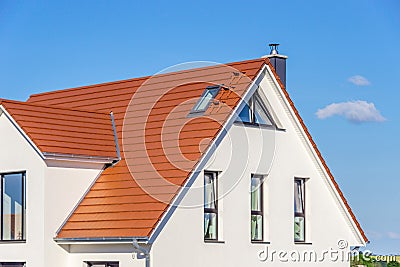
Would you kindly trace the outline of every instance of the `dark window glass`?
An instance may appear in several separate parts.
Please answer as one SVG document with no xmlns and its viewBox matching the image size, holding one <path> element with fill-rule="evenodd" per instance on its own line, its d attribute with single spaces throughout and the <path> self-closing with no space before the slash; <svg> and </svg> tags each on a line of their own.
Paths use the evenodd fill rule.
<svg viewBox="0 0 400 267">
<path fill-rule="evenodd" d="M 25 173 L 15 173 L 11 174 L 1 174 L 1 183 L 0 187 L 1 191 L 1 240 L 5 241 L 10 240 L 25 240 Z"/>
<path fill-rule="evenodd" d="M 213 172 L 205 172 L 204 175 L 204 240 L 217 240 L 218 222 L 218 217 L 217 194 L 217 173 Z"/>
<path fill-rule="evenodd" d="M 252 113 L 249 105 L 247 103 L 239 114 L 238 121 L 240 121 L 246 123 L 251 123 L 252 121 Z"/>
<path fill-rule="evenodd" d="M 248 124 L 250 124 L 272 126 L 274 125 L 270 116 L 258 93 L 255 93 L 250 99 L 249 101 L 243 108 L 239 114 L 237 121 Z"/>
<path fill-rule="evenodd" d="M 251 241 L 262 241 L 263 239 L 263 185 L 263 177 L 258 175 L 252 175 L 251 180 Z"/>
<path fill-rule="evenodd" d="M 304 179 L 295 179 L 294 184 L 294 240 L 297 242 L 304 242 L 305 240 L 305 200 L 304 183 Z"/>
</svg>

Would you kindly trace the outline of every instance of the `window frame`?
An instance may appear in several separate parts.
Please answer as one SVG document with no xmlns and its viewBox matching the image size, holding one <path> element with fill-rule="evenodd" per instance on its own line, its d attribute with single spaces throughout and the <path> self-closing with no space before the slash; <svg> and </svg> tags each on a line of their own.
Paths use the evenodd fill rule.
<svg viewBox="0 0 400 267">
<path fill-rule="evenodd" d="M 108 266 L 107 264 L 115 265 L 120 266 L 119 261 L 84 261 L 84 263 L 85 263 L 87 267 L 90 267 L 94 265 L 101 265 Z"/>
<path fill-rule="evenodd" d="M 0 262 L 0 267 L 15 266 L 19 266 L 24 267 L 26 266 L 26 262 Z"/>
<path fill-rule="evenodd" d="M 15 171 L 13 172 L 8 172 L 0 173 L 0 242 L 26 242 L 26 231 L 25 227 L 26 223 L 26 171 Z M 3 182 L 4 176 L 11 175 L 16 175 L 21 173 L 22 177 L 22 185 L 21 189 L 22 203 L 22 215 L 21 219 L 22 233 L 22 239 L 14 239 L 8 240 L 3 238 L 4 227 L 3 223 L 4 219 L 4 214 L 3 216 L 4 211 L 3 202 L 3 191 L 4 193 Z M 22 263 L 25 264 L 27 263 Z"/>
<path fill-rule="evenodd" d="M 219 225 L 218 200 L 218 172 L 212 171 L 204 171 L 204 195 L 205 197 L 206 183 L 205 185 L 206 179 L 206 175 L 212 175 L 215 185 L 215 196 L 214 203 L 215 209 L 205 207 L 206 203 L 206 199 L 204 197 L 203 217 L 203 237 L 205 242 L 210 241 L 218 241 L 219 236 L 218 231 L 219 233 L 219 228 L 218 223 Z M 206 234 L 204 226 L 205 220 L 205 215 L 207 214 L 215 214 L 216 218 L 216 233 L 215 238 L 206 238 Z"/>
<path fill-rule="evenodd" d="M 306 190 L 305 188 L 306 178 L 303 178 L 295 177 L 294 182 L 296 185 L 297 181 L 300 181 L 300 185 L 302 196 L 302 212 L 296 212 L 296 211 L 293 205 L 294 211 L 294 218 L 293 223 L 295 223 L 295 219 L 298 217 L 303 218 L 303 240 L 296 240 L 295 235 L 295 231 L 293 234 L 294 242 L 297 243 L 305 243 L 306 241 Z"/>
<path fill-rule="evenodd" d="M 194 115 L 203 114 L 209 107 L 211 103 L 215 98 L 218 94 L 222 86 L 220 85 L 210 85 L 212 86 L 207 86 L 200 97 L 195 104 L 189 114 L 190 115 Z M 208 102 L 205 107 L 206 108 L 200 109 L 195 108 L 201 103 L 208 92 L 213 90 L 216 89 L 214 93 L 212 93 L 212 97 Z"/>
<path fill-rule="evenodd" d="M 264 175 L 255 174 L 251 174 L 251 182 L 250 186 L 251 188 L 252 180 L 255 179 L 259 179 L 260 181 L 260 185 L 259 189 L 260 195 L 260 211 L 257 211 L 252 209 L 252 197 L 253 195 L 251 190 L 250 194 L 250 238 L 252 243 L 261 242 L 265 241 L 264 240 L 264 225 L 265 221 L 264 214 L 264 182 L 265 178 Z M 261 233 L 261 239 L 253 239 L 252 234 L 252 224 L 251 226 L 252 220 L 252 216 L 254 215 L 261 215 L 261 228 L 262 226 Z"/>
<path fill-rule="evenodd" d="M 268 128 L 277 129 L 276 123 L 275 122 L 264 103 L 260 94 L 257 90 L 245 104 L 242 110 L 237 114 L 237 118 L 234 123 L 237 123 L 245 125 L 256 126 Z M 260 106 L 267 117 L 271 124 L 265 124 L 257 123 L 256 121 L 255 108 L 255 104 L 258 100 Z M 246 106 L 248 106 L 250 112 L 249 116 L 250 122 L 242 121 L 240 117 L 240 114 Z"/>
</svg>

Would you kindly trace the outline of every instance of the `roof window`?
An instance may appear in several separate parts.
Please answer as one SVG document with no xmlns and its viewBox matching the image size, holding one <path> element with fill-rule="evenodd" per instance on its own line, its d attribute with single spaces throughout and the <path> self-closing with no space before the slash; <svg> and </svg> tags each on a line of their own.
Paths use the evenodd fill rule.
<svg viewBox="0 0 400 267">
<path fill-rule="evenodd" d="M 221 87 L 222 86 L 216 85 L 218 86 L 208 86 L 202 94 L 200 98 L 190 113 L 202 113 L 206 111 L 210 104 L 213 99 L 215 98 L 219 91 Z"/>
</svg>

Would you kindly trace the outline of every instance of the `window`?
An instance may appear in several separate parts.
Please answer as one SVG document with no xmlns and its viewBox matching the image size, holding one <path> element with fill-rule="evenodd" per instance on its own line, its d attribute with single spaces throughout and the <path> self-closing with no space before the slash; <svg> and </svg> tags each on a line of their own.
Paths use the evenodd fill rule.
<svg viewBox="0 0 400 267">
<path fill-rule="evenodd" d="M 251 241 L 263 241 L 263 176 L 257 175 L 252 175 L 251 180 Z"/>
<path fill-rule="evenodd" d="M 296 178 L 294 182 L 294 241 L 297 242 L 304 242 L 305 240 L 305 200 L 304 179 L 298 179 Z"/>
<path fill-rule="evenodd" d="M 256 92 L 250 99 L 248 103 L 247 103 L 239 114 L 237 121 L 240 122 L 247 124 L 261 125 L 268 126 L 274 126 L 274 125 L 273 121 L 261 99 L 260 95 Z"/>
<path fill-rule="evenodd" d="M 0 262 L 0 267 L 24 267 L 26 266 L 25 263 L 11 262 Z"/>
<path fill-rule="evenodd" d="M 192 113 L 200 113 L 206 111 L 212 100 L 213 99 L 215 98 L 219 91 L 221 87 L 219 86 L 210 86 L 208 87 L 207 87 L 194 107 L 191 112 Z"/>
<path fill-rule="evenodd" d="M 217 237 L 218 225 L 218 217 L 217 194 L 217 172 L 205 172 L 204 175 L 204 240 L 217 240 L 218 236 Z"/>
<path fill-rule="evenodd" d="M 85 262 L 86 266 L 91 267 L 119 267 L 119 262 L 117 261 L 108 262 L 100 261 L 87 261 Z"/>
<path fill-rule="evenodd" d="M 0 203 L 1 201 L 1 216 L 0 220 L 1 226 L 1 234 L 0 239 L 1 241 L 16 240 L 25 240 L 25 216 L 26 212 L 25 189 L 25 172 L 20 173 L 0 174 L 1 180 L 0 186 L 1 196 Z"/>
</svg>

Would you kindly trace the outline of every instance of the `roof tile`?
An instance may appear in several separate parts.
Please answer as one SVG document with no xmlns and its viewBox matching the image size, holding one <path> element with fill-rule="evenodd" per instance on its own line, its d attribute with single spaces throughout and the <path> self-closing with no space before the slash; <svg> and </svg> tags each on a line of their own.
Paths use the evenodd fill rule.
<svg viewBox="0 0 400 267">
<path fill-rule="evenodd" d="M 93 111 L 82 111 L 70 109 L 63 107 L 49 107 L 37 104 L 6 100 L 2 100 L 1 104 L 33 142 L 42 152 L 56 154 L 67 154 L 92 157 L 103 157 L 113 159 L 117 159 L 116 148 L 110 115 L 109 114 Z"/>
</svg>

